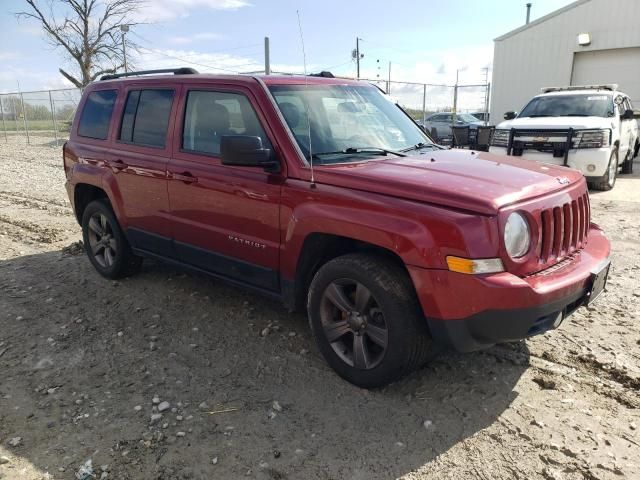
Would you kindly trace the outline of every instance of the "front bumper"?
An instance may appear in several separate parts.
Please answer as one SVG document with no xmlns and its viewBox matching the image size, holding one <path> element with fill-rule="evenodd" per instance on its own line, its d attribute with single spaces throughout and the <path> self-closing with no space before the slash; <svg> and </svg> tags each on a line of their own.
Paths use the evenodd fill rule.
<svg viewBox="0 0 640 480">
<path fill-rule="evenodd" d="M 578 170 L 586 177 L 602 177 L 606 172 L 611 155 L 611 147 L 597 148 L 569 149 L 566 166 Z M 534 150 L 524 150 L 522 154 L 514 157 L 538 162 L 564 166 L 564 157 L 554 157 L 552 152 L 541 152 Z M 488 152 L 500 155 L 507 155 L 507 148 L 491 146 Z"/>
<path fill-rule="evenodd" d="M 557 327 L 559 322 L 588 300 L 594 273 L 601 270 L 608 262 L 611 245 L 600 229 L 592 223 L 586 247 L 559 264 L 541 272 L 522 278 L 506 272 L 488 275 L 469 275 L 442 270 L 432 270 L 415 267 L 408 267 L 432 335 L 437 343 L 462 351 L 478 350 L 498 343 L 519 340 Z"/>
</svg>

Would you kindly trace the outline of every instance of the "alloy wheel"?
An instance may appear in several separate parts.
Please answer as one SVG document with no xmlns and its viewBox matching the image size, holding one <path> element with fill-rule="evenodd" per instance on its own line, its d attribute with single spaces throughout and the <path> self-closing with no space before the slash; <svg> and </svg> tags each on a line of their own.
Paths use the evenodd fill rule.
<svg viewBox="0 0 640 480">
<path fill-rule="evenodd" d="M 110 268 L 115 262 L 118 251 L 117 243 L 112 226 L 111 226 L 107 217 L 100 212 L 96 212 L 90 218 L 88 226 L 88 238 L 91 253 L 98 264 L 104 268 Z"/>
<path fill-rule="evenodd" d="M 376 367 L 384 357 L 388 346 L 388 330 L 386 321 L 378 303 L 368 288 L 355 280 L 347 279 L 338 279 L 329 284 L 323 294 L 320 309 L 320 316 L 323 332 L 335 353 L 347 364 L 357 369 L 368 370 Z"/>
</svg>

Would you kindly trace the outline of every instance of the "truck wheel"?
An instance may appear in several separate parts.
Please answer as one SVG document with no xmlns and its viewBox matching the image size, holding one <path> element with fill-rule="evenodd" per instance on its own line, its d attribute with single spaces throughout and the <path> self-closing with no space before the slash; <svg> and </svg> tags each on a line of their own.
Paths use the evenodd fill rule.
<svg viewBox="0 0 640 480">
<path fill-rule="evenodd" d="M 630 148 L 628 152 L 625 160 L 622 165 L 621 172 L 623 174 L 629 174 L 633 173 L 633 164 L 635 153 L 635 148 L 633 149 Z"/>
<path fill-rule="evenodd" d="M 618 165 L 618 149 L 616 148 L 612 153 L 609 162 L 605 175 L 601 177 L 597 180 L 592 182 L 589 182 L 589 186 L 595 190 L 603 191 L 607 191 L 612 189 L 615 184 L 616 179 L 617 175 Z"/>
<path fill-rule="evenodd" d="M 85 208 L 82 218 L 83 239 L 86 253 L 96 270 L 103 276 L 110 279 L 122 278 L 138 271 L 142 263 L 142 258 L 133 254 L 128 242 L 123 233 L 108 201 L 102 199 L 93 201 Z"/>
<path fill-rule="evenodd" d="M 331 260 L 321 267 L 312 281 L 308 296 L 308 311 L 311 328 L 318 347 L 327 362 L 341 377 L 358 386 L 365 388 L 376 388 L 390 383 L 424 364 L 432 354 L 431 341 L 423 315 L 411 282 L 404 270 L 389 260 L 366 254 L 349 254 Z"/>
</svg>

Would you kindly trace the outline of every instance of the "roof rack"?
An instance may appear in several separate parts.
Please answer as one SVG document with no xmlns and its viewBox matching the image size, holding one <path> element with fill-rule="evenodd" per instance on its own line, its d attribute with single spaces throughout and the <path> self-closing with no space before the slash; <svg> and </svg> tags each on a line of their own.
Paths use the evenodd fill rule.
<svg viewBox="0 0 640 480">
<path fill-rule="evenodd" d="M 569 91 L 590 89 L 601 90 L 617 91 L 619 86 L 618 84 L 602 84 L 600 85 L 587 85 L 577 86 L 555 87 L 546 87 L 541 89 L 542 93 L 547 93 L 561 91 Z"/>
<path fill-rule="evenodd" d="M 200 73 L 198 71 L 192 68 L 188 67 L 182 67 L 184 68 L 166 69 L 147 70 L 141 71 L 137 71 L 121 73 L 105 75 L 100 78 L 101 81 L 105 80 L 109 80 L 132 76 L 173 73 L 175 75 L 196 74 Z"/>
</svg>

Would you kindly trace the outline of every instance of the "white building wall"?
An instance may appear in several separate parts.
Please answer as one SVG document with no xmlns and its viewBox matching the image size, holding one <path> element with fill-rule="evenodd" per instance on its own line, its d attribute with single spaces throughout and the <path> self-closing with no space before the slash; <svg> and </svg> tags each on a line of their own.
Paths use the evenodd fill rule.
<svg viewBox="0 0 640 480">
<path fill-rule="evenodd" d="M 552 13 L 495 40 L 491 101 L 491 121 L 495 124 L 499 123 L 505 111 L 520 111 L 529 99 L 540 92 L 541 87 L 570 85 L 574 52 L 633 47 L 640 47 L 640 0 L 580 0 L 564 8 Z M 578 33 L 591 33 L 591 45 L 584 47 L 577 45 Z"/>
</svg>

